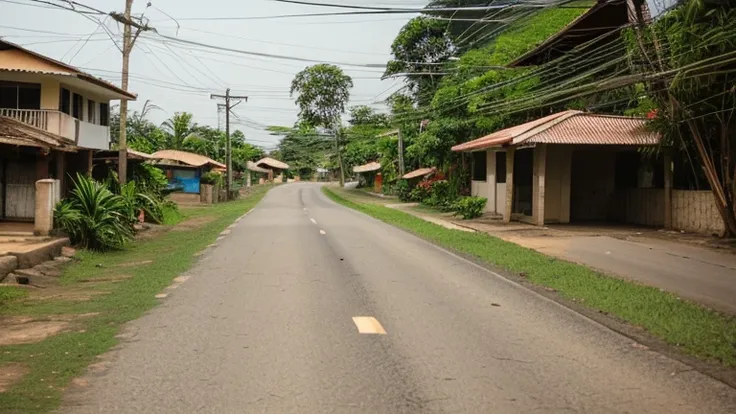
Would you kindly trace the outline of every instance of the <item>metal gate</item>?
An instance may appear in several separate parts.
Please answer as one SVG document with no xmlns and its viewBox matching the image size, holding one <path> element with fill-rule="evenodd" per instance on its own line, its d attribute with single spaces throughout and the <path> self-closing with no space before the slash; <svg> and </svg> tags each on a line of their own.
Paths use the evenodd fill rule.
<svg viewBox="0 0 736 414">
<path fill-rule="evenodd" d="M 35 184 L 36 172 L 34 163 L 24 162 L 21 160 L 2 160 L 0 163 L 0 192 L 2 192 L 3 198 L 2 202 L 3 218 L 11 220 L 33 220 L 35 213 Z"/>
</svg>

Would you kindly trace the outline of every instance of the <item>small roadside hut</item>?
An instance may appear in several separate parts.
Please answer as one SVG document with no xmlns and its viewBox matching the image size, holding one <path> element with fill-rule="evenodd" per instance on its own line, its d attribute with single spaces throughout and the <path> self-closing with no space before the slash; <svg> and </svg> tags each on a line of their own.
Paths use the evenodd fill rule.
<svg viewBox="0 0 736 414">
<path fill-rule="evenodd" d="M 436 167 L 430 167 L 428 168 L 420 168 L 410 172 L 403 175 L 402 178 L 409 181 L 418 180 L 428 177 L 432 175 L 437 171 Z"/>
<path fill-rule="evenodd" d="M 255 163 L 257 167 L 269 170 L 269 175 L 268 177 L 269 181 L 274 182 L 275 179 L 278 182 L 284 182 L 283 171 L 287 170 L 289 169 L 289 165 L 283 162 L 274 159 L 269 157 L 265 157 Z"/>
<path fill-rule="evenodd" d="M 95 152 L 93 160 L 93 170 L 92 175 L 95 180 L 105 180 L 109 175 L 110 171 L 118 172 L 119 156 L 119 150 L 102 150 Z M 127 149 L 127 166 L 128 176 L 129 178 L 137 166 L 143 163 L 154 159 L 150 154 L 143 152 Z"/>
<path fill-rule="evenodd" d="M 193 194 L 200 194 L 200 181 L 203 174 L 217 168 L 226 169 L 225 165 L 202 155 L 176 150 L 163 150 L 151 154 L 157 167 L 161 168 L 165 173 L 169 181 L 171 187 L 180 188 L 181 192 Z"/>
<path fill-rule="evenodd" d="M 267 176 L 271 171 L 271 170 L 259 167 L 255 163 L 251 161 L 246 161 L 246 177 L 245 181 L 246 183 L 246 187 L 250 187 L 252 184 L 252 173 L 266 174 Z"/>
<path fill-rule="evenodd" d="M 353 173 L 361 174 L 366 186 L 373 186 L 376 193 L 382 193 L 382 177 L 380 173 L 381 165 L 379 162 L 370 162 L 363 165 L 353 167 Z"/>
</svg>

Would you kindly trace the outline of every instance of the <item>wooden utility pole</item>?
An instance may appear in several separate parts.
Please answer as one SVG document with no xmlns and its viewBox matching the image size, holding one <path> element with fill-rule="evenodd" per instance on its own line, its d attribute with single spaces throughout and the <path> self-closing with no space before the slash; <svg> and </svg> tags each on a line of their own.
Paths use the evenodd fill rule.
<svg viewBox="0 0 736 414">
<path fill-rule="evenodd" d="M 227 197 L 230 200 L 232 187 L 232 161 L 231 150 L 230 127 L 230 110 L 243 101 L 247 102 L 248 98 L 247 96 L 234 96 L 230 94 L 230 88 L 227 88 L 225 95 L 211 94 L 211 99 L 224 99 L 225 101 L 224 107 L 225 109 L 226 126 L 225 124 L 226 134 L 226 153 L 227 175 L 226 181 Z M 238 100 L 235 104 L 231 105 L 231 100 Z"/>
<path fill-rule="evenodd" d="M 338 126 L 335 130 L 335 142 L 337 154 L 338 163 L 340 171 L 340 187 L 344 187 L 345 183 L 345 177 L 344 168 L 342 160 L 340 144 L 340 132 Z"/>
<path fill-rule="evenodd" d="M 130 54 L 133 48 L 135 42 L 142 31 L 150 30 L 149 26 L 134 22 L 131 18 L 131 12 L 133 0 L 126 0 L 124 14 L 114 13 L 110 13 L 111 18 L 124 24 L 123 38 L 122 59 L 122 73 L 121 88 L 127 92 L 129 80 L 129 64 Z M 119 135 L 119 156 L 118 177 L 121 184 L 125 184 L 127 180 L 127 137 L 126 132 L 128 101 L 123 97 L 121 100 L 120 110 Z M 131 27 L 135 27 L 136 31 L 133 36 Z"/>
</svg>

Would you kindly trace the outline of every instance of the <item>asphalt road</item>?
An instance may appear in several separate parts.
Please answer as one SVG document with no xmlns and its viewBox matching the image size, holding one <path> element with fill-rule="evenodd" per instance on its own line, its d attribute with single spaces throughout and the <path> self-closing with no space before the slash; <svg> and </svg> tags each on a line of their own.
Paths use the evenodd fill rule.
<svg viewBox="0 0 736 414">
<path fill-rule="evenodd" d="M 162 305 L 129 326 L 124 343 L 110 357 L 110 367 L 88 377 L 65 398 L 65 411 L 76 413 L 399 413 L 410 412 L 507 413 L 554 412 L 607 413 L 736 413 L 736 391 L 658 353 L 632 345 L 633 341 L 473 264 L 396 229 L 328 201 L 313 184 L 291 184 L 275 189 L 187 274 L 192 277 L 164 299 Z M 379 323 L 360 323 L 362 329 L 385 330 L 386 334 L 360 334 L 353 317 L 373 317 Z"/>
</svg>

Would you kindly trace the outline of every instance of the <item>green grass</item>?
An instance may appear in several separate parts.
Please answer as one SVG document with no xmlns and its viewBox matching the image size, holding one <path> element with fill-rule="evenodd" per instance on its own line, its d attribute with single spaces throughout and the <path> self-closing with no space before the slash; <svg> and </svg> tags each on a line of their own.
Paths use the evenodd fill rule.
<svg viewBox="0 0 736 414">
<path fill-rule="evenodd" d="M 4 286 L 0 285 L 0 307 L 9 302 L 26 297 L 28 293 L 26 289 L 17 287 L 9 286 Z"/>
<path fill-rule="evenodd" d="M 522 275 L 535 284 L 555 289 L 563 298 L 606 313 L 639 327 L 694 356 L 730 367 L 736 367 L 736 319 L 701 307 L 655 288 L 639 285 L 604 275 L 584 266 L 553 258 L 534 251 L 483 233 L 472 233 L 446 229 L 406 213 L 379 205 L 356 202 L 348 191 L 322 187 L 325 194 L 333 200 L 345 206 L 362 212 L 394 226 L 407 230 L 438 245 L 470 256 L 480 261 Z"/>
<path fill-rule="evenodd" d="M 31 371 L 23 380 L 4 393 L 0 393 L 0 411 L 22 413 L 47 412 L 57 408 L 63 389 L 71 379 L 82 374 L 87 366 L 117 343 L 115 336 L 123 323 L 138 318 L 159 302 L 153 297 L 171 283 L 172 279 L 192 266 L 196 259 L 195 254 L 214 242 L 220 232 L 237 218 L 256 205 L 270 187 L 260 186 L 244 199 L 212 206 L 180 210 L 182 218 L 207 216 L 213 220 L 198 228 L 182 231 L 168 231 L 150 240 L 133 242 L 124 250 L 107 253 L 83 251 L 78 253 L 79 262 L 67 267 L 61 280 L 63 286 L 79 289 L 100 290 L 108 293 L 87 301 L 17 300 L 0 307 L 0 315 L 22 315 L 41 316 L 59 314 L 81 314 L 95 312 L 95 316 L 78 319 L 73 330 L 54 336 L 35 344 L 0 347 L 0 366 L 6 363 L 18 362 L 26 364 Z M 82 283 L 82 280 L 109 277 L 118 275 L 134 275 L 129 279 L 120 282 Z M 131 267 L 121 266 L 131 263 L 137 264 Z"/>
</svg>

